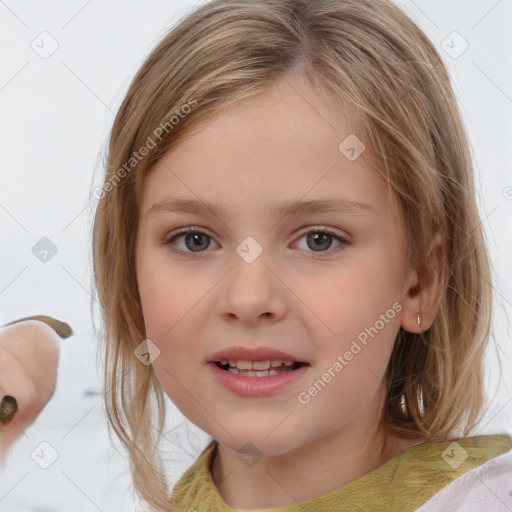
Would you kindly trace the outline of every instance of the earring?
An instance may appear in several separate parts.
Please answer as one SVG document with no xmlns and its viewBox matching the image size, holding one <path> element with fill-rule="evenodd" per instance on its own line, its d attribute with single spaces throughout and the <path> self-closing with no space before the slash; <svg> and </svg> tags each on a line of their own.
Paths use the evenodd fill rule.
<svg viewBox="0 0 512 512">
<path fill-rule="evenodd" d="M 421 317 L 420 313 L 417 313 L 417 325 L 420 326 L 422 321 L 421 318 Z"/>
</svg>

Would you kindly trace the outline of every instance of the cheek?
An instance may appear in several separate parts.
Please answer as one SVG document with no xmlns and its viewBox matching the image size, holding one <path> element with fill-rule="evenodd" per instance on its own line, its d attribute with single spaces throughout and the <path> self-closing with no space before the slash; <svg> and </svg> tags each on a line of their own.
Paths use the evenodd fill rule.
<svg viewBox="0 0 512 512">
<path fill-rule="evenodd" d="M 169 276 L 162 272 L 158 266 L 141 266 L 138 272 L 139 280 L 139 291 L 145 327 L 146 337 L 159 348 L 159 355 L 153 363 L 153 367 L 166 393 L 174 382 L 170 375 L 177 375 L 185 366 L 185 362 L 188 358 L 190 363 L 192 345 L 184 337 L 186 333 L 187 315 L 190 311 L 193 304 L 198 301 L 196 297 L 187 295 L 188 288 L 181 282 L 178 275 Z M 192 333 L 188 332 L 189 338 Z"/>
<path fill-rule="evenodd" d="M 307 327 L 311 339 L 315 340 L 318 365 L 317 378 L 330 369 L 337 376 L 343 374 L 343 378 L 339 378 L 338 382 L 343 381 L 342 387 L 352 393 L 360 394 L 362 382 L 372 388 L 369 378 L 377 386 L 384 375 L 399 327 L 401 306 L 397 299 L 396 284 L 392 277 L 394 270 L 386 266 L 386 262 L 381 258 L 361 259 L 352 265 L 346 265 L 337 272 L 330 272 L 329 276 L 313 278 L 314 288 L 310 278 L 298 282 L 301 300 L 307 307 L 302 318 Z M 344 367 L 340 372 L 340 364 Z M 381 268 L 377 267 L 380 260 Z"/>
<path fill-rule="evenodd" d="M 202 327 L 211 314 L 211 299 L 208 291 L 215 285 L 215 278 L 205 279 L 190 276 L 190 273 L 179 266 L 170 266 L 168 261 L 157 261 L 155 257 L 148 265 L 142 261 L 138 271 L 139 281 L 139 292 L 147 337 L 160 349 L 160 355 L 154 362 L 155 368 L 164 379 L 166 371 L 179 374 L 192 373 L 203 365 L 205 356 L 200 345 Z"/>
<path fill-rule="evenodd" d="M 201 291 L 176 268 L 172 268 L 158 257 L 141 261 L 137 269 L 139 291 L 147 336 L 162 341 L 168 337 L 179 323 L 200 299 Z"/>
<path fill-rule="evenodd" d="M 367 261 L 359 257 L 359 261 L 345 264 L 321 275 L 311 276 L 296 275 L 293 279 L 294 285 L 294 290 L 304 307 L 304 313 L 309 319 L 310 329 L 317 335 L 323 338 L 334 337 L 345 340 L 353 338 L 366 328 L 371 326 L 393 306 L 399 296 L 395 291 L 396 285 L 391 277 L 392 269 L 382 267 L 378 268 L 375 261 Z M 391 318 L 395 317 L 394 311 L 390 311 Z"/>
</svg>

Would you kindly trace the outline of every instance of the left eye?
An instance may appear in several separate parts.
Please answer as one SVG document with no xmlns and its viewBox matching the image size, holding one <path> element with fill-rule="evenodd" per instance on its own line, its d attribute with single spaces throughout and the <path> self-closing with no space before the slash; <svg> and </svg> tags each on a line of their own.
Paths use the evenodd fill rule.
<svg viewBox="0 0 512 512">
<path fill-rule="evenodd" d="M 176 252 L 194 253 L 201 252 L 208 248 L 213 238 L 198 228 L 192 227 L 181 229 L 179 232 L 168 238 L 164 242 L 165 245 L 175 245 L 176 241 L 184 237 L 185 244 L 185 248 L 172 249 Z M 333 239 L 338 241 L 339 245 L 334 250 L 330 251 L 332 253 L 342 249 L 344 245 L 349 245 L 348 241 L 328 230 L 322 229 L 313 229 L 306 232 L 302 233 L 299 239 L 306 238 L 306 244 L 310 247 L 316 248 L 311 252 L 326 252 L 331 247 Z M 190 248 L 190 251 L 185 250 Z"/>
</svg>

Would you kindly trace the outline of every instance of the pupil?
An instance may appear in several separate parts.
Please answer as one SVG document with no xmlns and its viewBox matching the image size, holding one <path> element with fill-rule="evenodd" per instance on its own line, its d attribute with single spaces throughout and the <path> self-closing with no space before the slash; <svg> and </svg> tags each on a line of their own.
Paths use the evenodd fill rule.
<svg viewBox="0 0 512 512">
<path fill-rule="evenodd" d="M 330 246 L 330 237 L 333 236 L 326 233 L 316 233 L 314 234 L 309 234 L 308 237 L 308 241 L 309 243 L 312 239 L 315 241 L 315 245 L 318 241 L 322 244 L 322 239 L 324 239 L 323 242 L 325 246 L 325 241 L 327 240 L 328 242 L 325 247 L 321 247 L 318 245 L 316 245 L 317 248 L 321 248 L 326 249 Z"/>
<path fill-rule="evenodd" d="M 209 237 L 202 234 L 194 233 L 196 234 L 187 234 L 185 244 L 186 242 L 187 247 L 193 251 L 195 250 L 194 248 L 204 249 L 208 247 L 208 243 L 204 244 L 204 240 L 203 242 L 204 248 L 199 245 L 189 246 L 188 241 L 190 241 L 190 237 L 192 237 L 194 241 L 194 243 L 199 240 L 200 241 L 202 236 L 205 240 Z"/>
</svg>

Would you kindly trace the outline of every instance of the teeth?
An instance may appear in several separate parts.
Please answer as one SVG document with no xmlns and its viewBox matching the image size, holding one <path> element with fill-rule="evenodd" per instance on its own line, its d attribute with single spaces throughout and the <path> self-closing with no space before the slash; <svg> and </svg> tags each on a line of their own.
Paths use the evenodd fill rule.
<svg viewBox="0 0 512 512">
<path fill-rule="evenodd" d="M 265 360 L 263 361 L 254 361 L 252 364 L 252 368 L 255 370 L 267 370 L 270 368 L 271 362 L 270 360 Z"/>
<path fill-rule="evenodd" d="M 290 360 L 284 360 L 268 359 L 260 361 L 236 360 L 221 360 L 220 362 L 223 366 L 228 364 L 232 368 L 236 368 L 240 370 L 267 370 L 271 368 L 276 368 L 282 366 L 283 364 L 288 367 L 292 366 L 295 362 Z"/>
<path fill-rule="evenodd" d="M 291 369 L 283 370 L 280 371 L 270 370 L 253 371 L 249 370 L 238 370 L 237 368 L 229 367 L 227 371 L 235 375 L 240 375 L 244 377 L 265 377 L 270 376 L 277 375 L 291 371 Z"/>
</svg>

